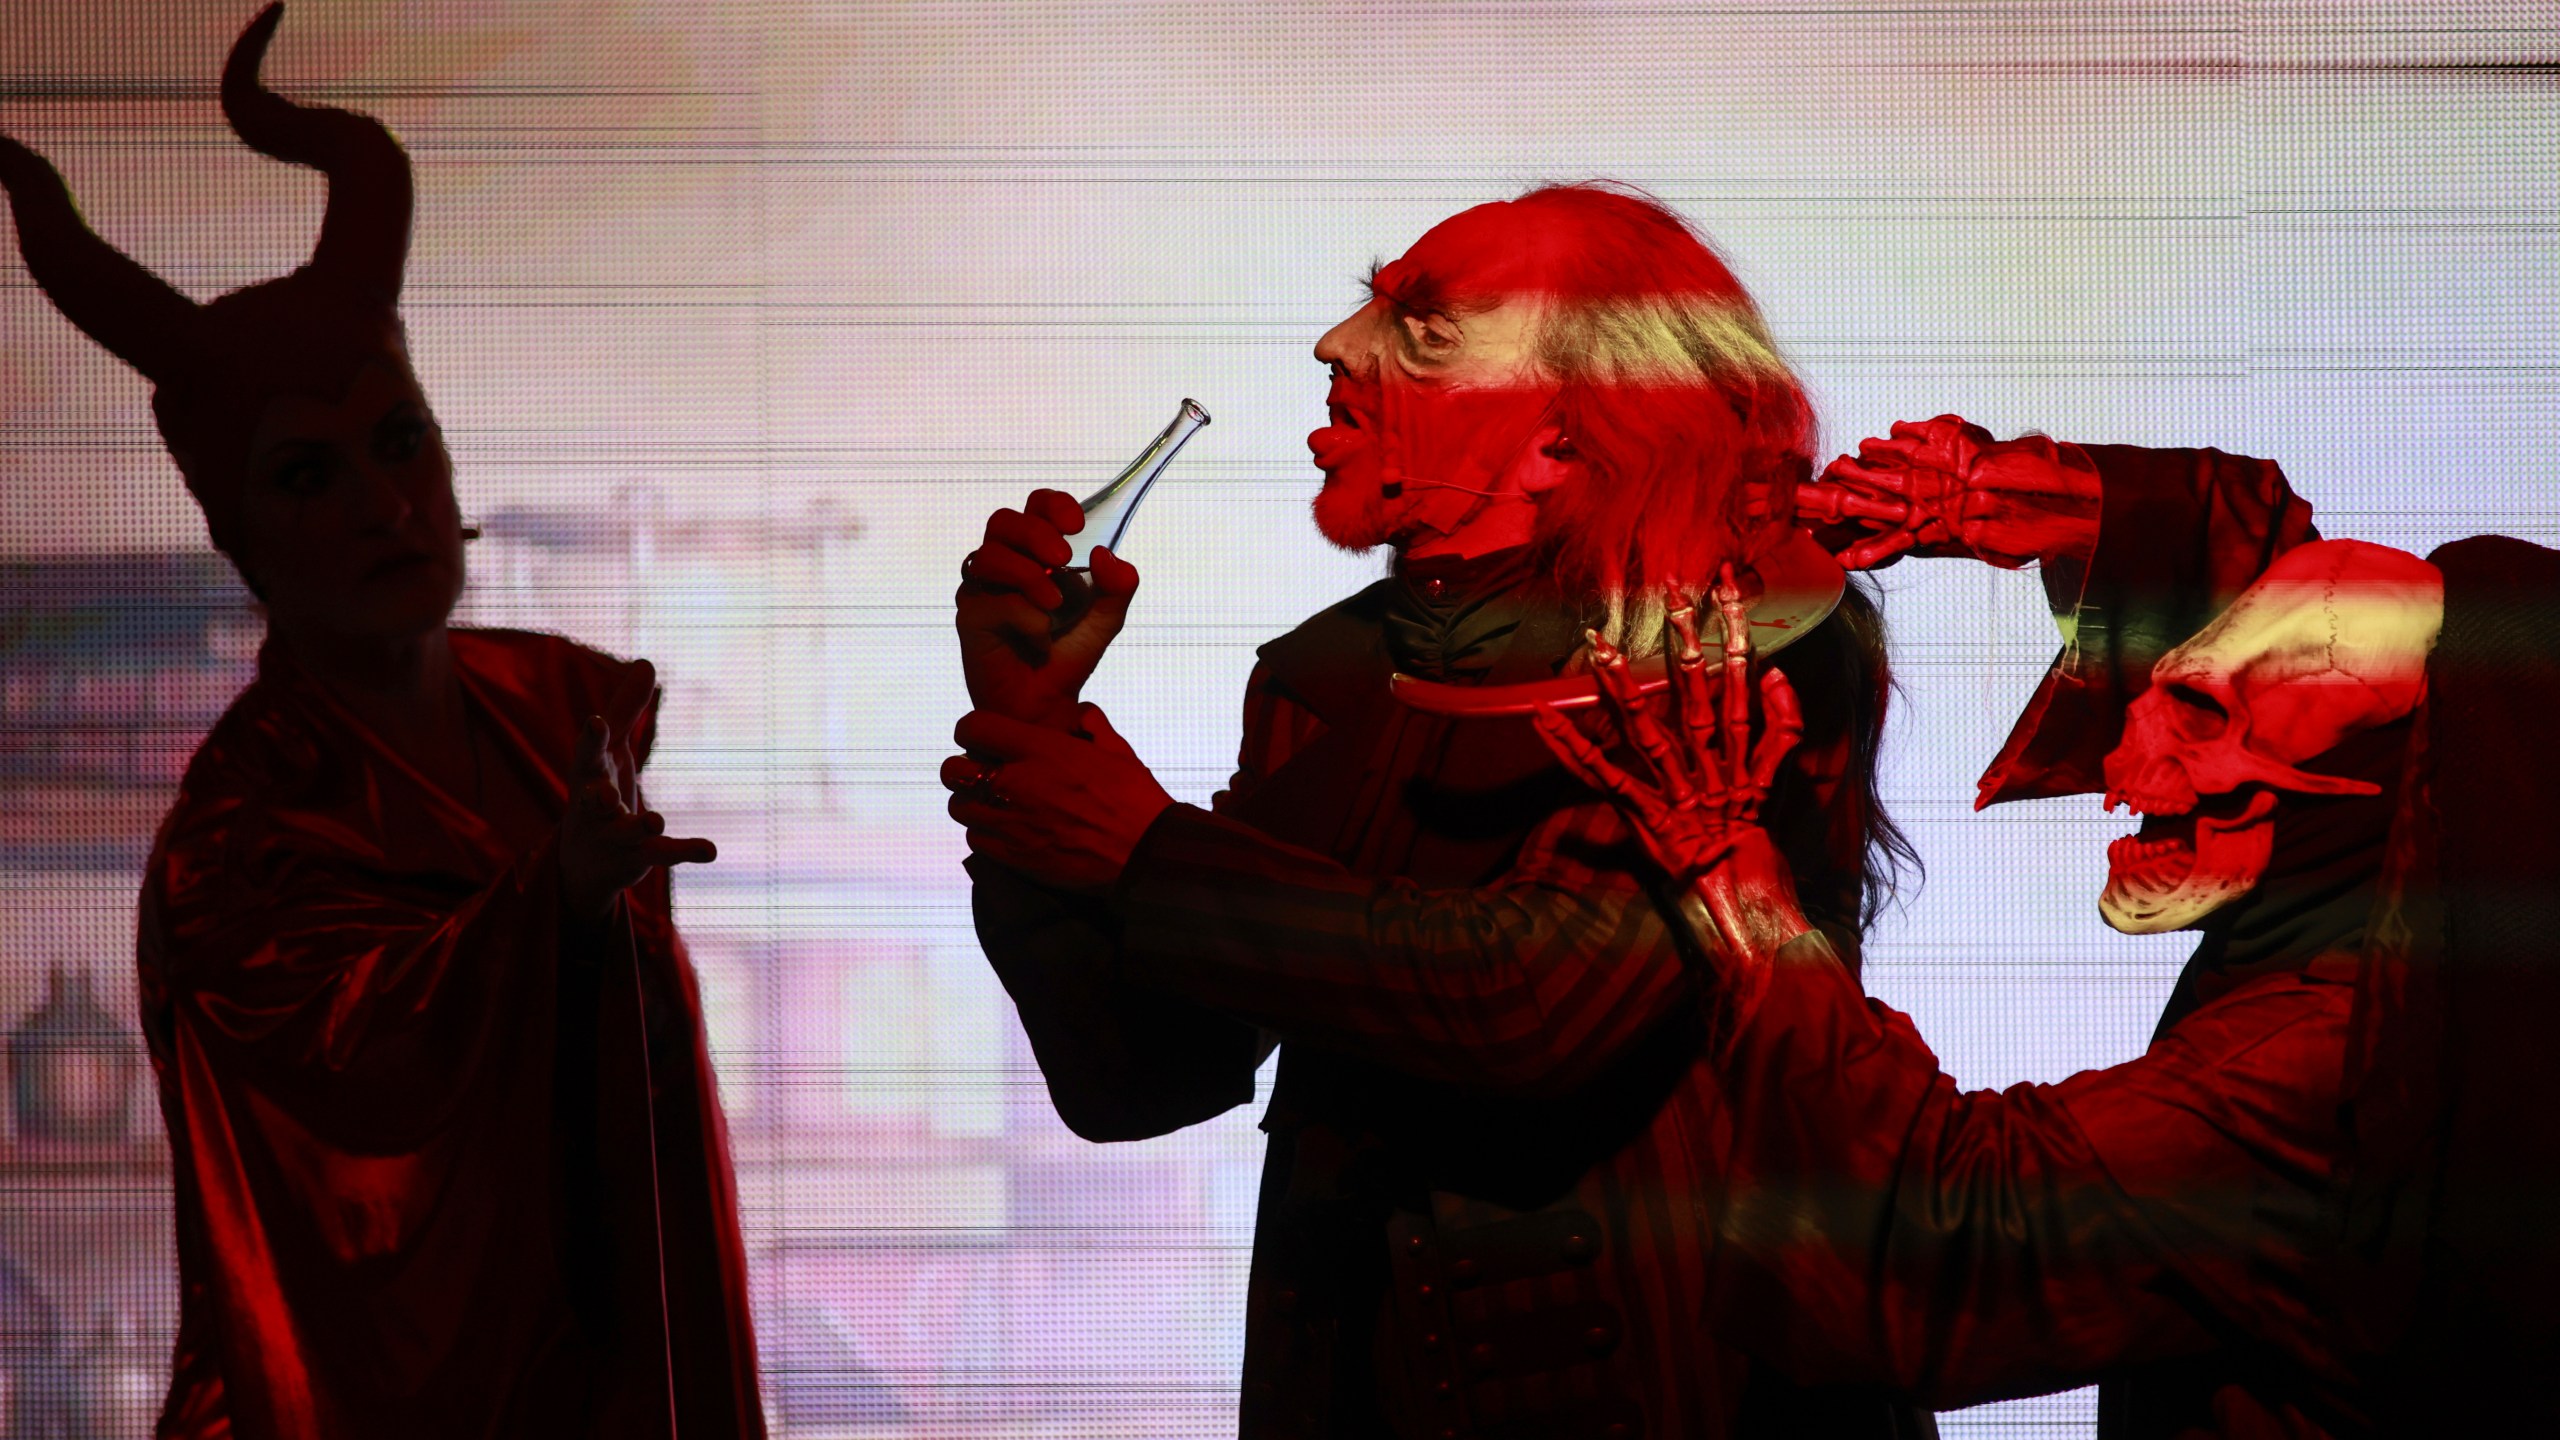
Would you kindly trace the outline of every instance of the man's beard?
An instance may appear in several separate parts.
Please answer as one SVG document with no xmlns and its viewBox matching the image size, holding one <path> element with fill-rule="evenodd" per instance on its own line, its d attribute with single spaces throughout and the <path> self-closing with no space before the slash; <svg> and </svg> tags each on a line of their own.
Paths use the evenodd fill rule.
<svg viewBox="0 0 2560 1440">
<path fill-rule="evenodd" d="M 1385 472 L 1374 444 L 1367 445 L 1328 474 L 1312 502 L 1313 518 L 1319 533 L 1335 547 L 1353 553 L 1362 553 L 1395 539 L 1390 524 L 1391 499 L 1384 492 Z"/>
<path fill-rule="evenodd" d="M 1547 388 L 1436 390 L 1408 383 L 1366 384 L 1337 380 L 1352 415 L 1376 421 L 1378 429 L 1355 429 L 1356 440 L 1342 441 L 1312 508 L 1318 532 L 1337 547 L 1357 554 L 1387 543 L 1401 548 L 1428 533 L 1452 533 L 1481 509 L 1481 498 L 1435 525 L 1424 520 L 1425 503 L 1453 492 L 1481 496 L 1491 491 L 1548 412 L 1554 393 Z"/>
</svg>

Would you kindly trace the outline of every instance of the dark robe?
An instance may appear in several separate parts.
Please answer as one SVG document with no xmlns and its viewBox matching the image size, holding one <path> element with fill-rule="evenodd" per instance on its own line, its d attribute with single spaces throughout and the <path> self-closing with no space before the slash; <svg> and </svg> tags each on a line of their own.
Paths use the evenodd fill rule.
<svg viewBox="0 0 2560 1440">
<path fill-rule="evenodd" d="M 1158 1135 L 1247 1101 L 1268 1036 L 1282 1037 L 1249 1294 L 1241 1431 L 1251 1437 L 1897 1436 L 1929 1433 L 1927 1416 L 1866 1389 L 1793 1387 L 1703 1331 L 1700 1290 L 1724 1101 L 1709 1075 L 1677 911 L 1616 814 L 1557 767 L 1525 721 L 1452 723 L 1395 705 L 1385 684 L 1393 668 L 1469 683 L 1552 676 L 1576 646 L 1582 619 L 1497 560 L 1484 569 L 1407 567 L 1266 646 L 1248 692 L 1240 770 L 1209 811 L 1177 805 L 1154 824 L 1108 899 L 1053 895 L 998 865 L 973 860 L 979 935 L 1016 1003 L 1062 1118 L 1090 1139 Z M 1788 652 L 1814 658 L 1838 636 Z"/>
<path fill-rule="evenodd" d="M 2445 609 L 2364 969 L 2346 1087 L 2357 1146 L 2349 1172 L 2336 1310 L 2347 1354 L 2375 1391 L 2374 1408 L 2386 1426 L 2411 1434 L 2560 1434 L 2560 1225 L 2560 1043 L 2560 775 L 2549 741 L 2560 706 L 2560 553 L 2507 537 L 2473 537 L 2429 555 L 2445 576 Z"/>
<path fill-rule="evenodd" d="M 666 1435 L 672 1390 L 686 1438 L 762 1435 L 735 1196 L 693 975 L 672 922 L 663 870 L 625 892 L 601 930 L 564 924 L 554 843 L 541 835 L 522 848 L 403 759 L 269 645 L 258 673 L 196 753 L 156 843 L 142 893 L 138 947 L 143 1019 L 172 1146 L 182 1313 L 163 1436 L 338 1438 Z M 485 752 L 557 819 L 582 722 L 619 692 L 630 666 L 552 636 L 455 630 L 452 658 Z M 632 728 L 635 765 L 650 743 L 646 715 Z"/>
</svg>

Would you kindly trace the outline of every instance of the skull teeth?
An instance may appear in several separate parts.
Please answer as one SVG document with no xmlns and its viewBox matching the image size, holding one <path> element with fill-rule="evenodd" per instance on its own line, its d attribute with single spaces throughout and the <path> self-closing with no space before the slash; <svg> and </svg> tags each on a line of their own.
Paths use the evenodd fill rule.
<svg viewBox="0 0 2560 1440">
<path fill-rule="evenodd" d="M 2121 806 L 2137 814 L 2149 816 L 2172 816 L 2185 813 L 2194 807 L 2192 802 L 2150 791 L 2110 789 L 2105 795 L 2103 810 L 2111 813 Z"/>
<path fill-rule="evenodd" d="M 2147 837 L 2138 834 L 2120 837 L 2108 846 L 2109 869 L 2119 883 L 2156 893 L 2172 890 L 2190 876 L 2196 859 L 2191 841 L 2183 834 L 2171 833 Z"/>
</svg>

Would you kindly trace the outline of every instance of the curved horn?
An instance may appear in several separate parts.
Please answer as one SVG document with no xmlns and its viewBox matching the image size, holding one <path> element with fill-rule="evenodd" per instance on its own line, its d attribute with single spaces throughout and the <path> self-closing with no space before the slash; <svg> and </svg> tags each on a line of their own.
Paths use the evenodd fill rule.
<svg viewBox="0 0 2560 1440">
<path fill-rule="evenodd" d="M 66 319 L 157 384 L 183 368 L 191 354 L 198 309 L 194 302 L 96 234 L 83 219 L 58 172 L 38 154 L 6 135 L 0 135 L 0 186 L 5 186 L 16 226 L 20 251 L 33 277 Z"/>
<path fill-rule="evenodd" d="M 337 108 L 296 104 L 267 89 L 258 77 L 264 54 L 280 22 L 283 6 L 277 2 L 264 8 L 236 40 L 222 75 L 220 97 L 226 119 L 244 143 L 274 158 L 320 170 L 328 179 L 328 201 L 321 230 L 308 269 L 386 306 L 398 298 L 410 235 L 413 190 L 409 159 L 389 131 L 370 117 Z"/>
</svg>

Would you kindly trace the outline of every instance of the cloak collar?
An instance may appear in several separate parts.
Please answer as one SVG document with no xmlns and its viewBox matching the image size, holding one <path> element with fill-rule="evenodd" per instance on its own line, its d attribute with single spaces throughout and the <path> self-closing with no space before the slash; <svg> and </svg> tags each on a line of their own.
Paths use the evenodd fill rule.
<svg viewBox="0 0 2560 1440">
<path fill-rule="evenodd" d="M 391 873 L 454 874 L 481 884 L 520 858 L 466 797 L 452 794 L 360 718 L 270 639 L 259 652 L 257 686 L 266 696 L 267 723 L 291 720 L 310 730 L 314 744 L 302 754 L 347 757 L 326 782 L 274 800 L 280 822 Z M 579 728 L 637 668 L 558 638 L 521 632 L 453 629 L 449 634 L 455 673 L 472 720 L 481 725 L 493 762 L 512 766 L 553 814 L 563 812 Z M 631 765 L 644 764 L 654 735 L 654 695 L 629 725 Z M 388 816 L 423 813 L 433 823 L 393 826 Z"/>
</svg>

